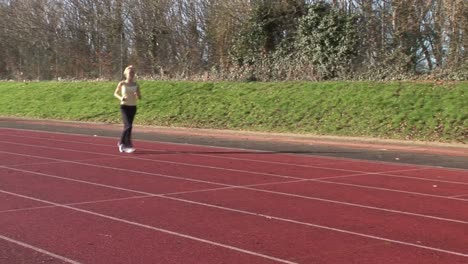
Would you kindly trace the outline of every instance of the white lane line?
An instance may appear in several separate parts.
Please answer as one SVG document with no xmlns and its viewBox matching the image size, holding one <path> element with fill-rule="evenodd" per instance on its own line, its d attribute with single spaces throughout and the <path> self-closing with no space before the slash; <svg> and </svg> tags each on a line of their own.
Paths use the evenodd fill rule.
<svg viewBox="0 0 468 264">
<path fill-rule="evenodd" d="M 416 192 L 406 191 L 391 189 L 384 188 L 371 186 L 356 184 L 347 183 L 330 181 L 312 179 L 307 181 L 325 183 L 335 185 L 339 185 L 353 187 L 366 189 L 377 190 L 387 191 L 401 193 L 415 195 L 431 197 L 436 198 L 447 198 L 455 200 L 464 201 L 468 201 L 467 199 L 451 198 L 453 197 L 446 196 L 429 194 Z"/>
<path fill-rule="evenodd" d="M 298 180 L 306 180 L 312 182 L 317 182 L 350 187 L 357 188 L 361 188 L 382 191 L 386 191 L 407 194 L 429 197 L 435 198 L 457 200 L 461 201 L 468 202 L 468 199 L 454 198 L 446 196 L 436 195 L 424 193 L 416 192 L 405 191 L 394 189 L 383 188 L 363 185 L 345 183 L 341 182 L 330 181 L 326 181 L 326 179 L 330 179 L 342 177 L 348 177 L 370 175 L 374 175 L 374 173 L 369 173 L 365 174 L 361 174 L 338 176 L 326 177 L 313 179 L 303 178 L 291 176 L 284 176 L 280 175 L 266 174 L 266 175 L 289 179 Z M 66 162 L 83 165 L 94 167 L 106 168 L 123 171 L 133 172 L 137 172 L 142 174 L 146 174 L 157 175 L 163 177 L 182 179 L 191 181 L 195 181 L 205 183 L 222 185 L 229 186 L 233 186 L 220 183 L 216 183 L 208 181 L 196 180 L 187 178 L 183 178 L 179 177 L 160 174 L 154 174 L 141 171 L 133 170 L 128 170 L 124 169 L 105 166 L 86 163 L 74 161 L 63 160 L 52 158 L 43 158 L 53 160 Z M 36 156 L 3 151 L 0 151 L 0 153 L 8 153 L 13 155 L 17 155 L 31 157 L 38 157 Z M 230 171 L 232 170 L 214 167 L 201 166 L 210 169 L 226 170 Z M 259 173 L 237 170 L 239 172 L 264 175 L 266 173 Z M 188 165 L 185 163 L 171 162 L 169 163 L 180 165 Z M 116 155 L 108 154 L 104 154 L 109 156 L 118 157 Z M 153 161 L 160 162 L 155 160 L 149 159 L 144 159 L 143 160 Z M 75 152 L 81 152 L 83 151 L 69 150 Z M 142 158 L 132 158 L 135 159 L 142 160 Z M 82 153 L 88 153 L 87 151 Z M 196 166 L 195 164 L 190 166 Z M 65 149 L 59 149 L 62 150 L 67 150 Z M 13 166 L 9 166 L 10 168 Z"/>
<path fill-rule="evenodd" d="M 15 143 L 3 141 L 0 141 L 0 143 L 11 144 L 32 147 L 39 148 L 43 148 L 64 151 L 76 152 L 81 153 L 101 155 L 105 156 L 116 157 L 154 162 L 159 163 L 163 163 L 179 165 L 183 165 L 187 166 L 204 168 L 221 170 L 226 171 L 238 172 L 243 173 L 250 174 L 263 175 L 267 176 L 283 178 L 292 179 L 304 179 L 298 177 L 281 175 L 269 173 L 255 172 L 243 170 L 231 169 L 219 167 L 209 166 L 194 164 L 180 162 L 176 162 L 160 160 L 135 157 L 132 155 L 123 155 L 109 154 L 96 152 L 84 151 L 68 149 L 51 147 L 34 145 L 29 144 Z M 0 152 L 5 153 L 23 155 L 25 154 L 21 154 L 12 152 L 0 151 Z"/>
<path fill-rule="evenodd" d="M 230 171 L 253 174 L 259 175 L 263 175 L 282 178 L 290 179 L 308 179 L 306 178 L 268 173 L 261 173 L 249 171 L 241 170 L 228 169 L 220 167 L 206 166 L 186 163 L 176 162 L 172 162 L 150 159 L 141 158 L 135 157 L 131 157 L 131 155 L 124 156 L 125 157 L 131 159 L 143 160 L 147 161 L 173 164 L 206 168 L 211 169 Z M 405 191 L 393 189 L 383 188 L 361 185 L 355 185 L 337 182 L 325 182 L 332 184 L 348 186 L 362 188 L 388 191 L 408 194 L 425 196 L 439 198 L 456 199 L 458 198 L 452 198 L 445 196 L 435 195 L 423 193 Z M 64 151 L 68 151 L 82 153 L 97 154 L 114 157 L 122 157 L 122 155 L 106 154 L 102 154 L 94 152 L 83 151 L 49 147 L 32 145 L 28 144 L 14 143 L 10 143 L 13 144 L 20 145 L 39 148 L 44 148 Z M 353 176 L 366 175 L 373 175 L 377 173 L 363 173 L 359 171 L 354 171 L 358 174 L 354 175 L 344 175 L 349 177 Z M 26 154 L 21 154 L 3 151 L 0 151 L 0 153 L 5 153 L 21 155 L 25 155 Z M 307 180 L 311 181 L 322 182 L 318 179 L 309 179 Z M 79 164 L 86 164 L 84 163 L 70 161 Z M 457 200 L 468 201 L 465 199 L 459 199 Z M 37 157 L 35 156 L 29 156 L 32 157 Z"/>
<path fill-rule="evenodd" d="M 412 166 L 412 168 L 407 169 L 402 169 L 379 172 L 368 172 L 356 170 L 337 169 L 335 168 L 325 167 L 317 165 L 313 166 L 314 165 L 291 164 L 287 163 L 266 161 L 254 159 L 248 159 L 215 155 L 201 154 L 187 154 L 190 155 L 203 156 L 221 159 L 225 159 L 246 161 L 266 163 L 300 167 L 314 168 L 348 172 L 357 173 L 352 175 L 336 176 L 339 177 L 348 177 L 362 175 L 380 175 L 394 177 L 392 176 L 397 176 L 401 178 L 406 178 L 410 179 L 430 181 L 434 179 L 427 179 L 415 177 L 392 175 L 391 173 L 399 172 L 418 171 L 423 171 L 431 168 L 417 165 L 403 164 L 397 164 L 403 166 Z M 185 163 L 153 159 L 149 159 L 134 157 L 128 157 L 134 159 L 147 160 L 157 162 L 190 166 L 238 172 L 245 173 L 264 175 L 275 177 L 279 177 L 297 179 L 304 179 L 300 177 L 283 175 L 271 173 L 265 173 L 245 170 L 241 170 L 219 167 L 209 166 L 190 163 Z M 111 147 L 109 145 L 90 143 L 82 143 L 87 145 Z M 464 185 L 468 184 L 464 182 L 446 181 L 455 184 L 460 184 Z M 51 147 L 45 146 L 31 145 L 36 147 L 45 148 L 58 149 Z M 87 153 L 106 155 L 113 155 L 97 152 L 86 152 Z M 65 150 L 79 152 L 84 152 L 86 151 L 64 149 L 62 148 L 58 150 Z M 69 143 L 71 141 L 60 140 L 54 140 L 57 141 Z M 38 137 L 27 137 L 23 137 L 36 139 Z M 417 168 L 413 168 L 415 166 L 420 166 Z M 255 151 L 259 153 L 263 151 Z M 464 171 L 461 169 L 455 169 L 458 170 Z"/>
<path fill-rule="evenodd" d="M 389 171 L 377 172 L 369 172 L 350 170 L 345 170 L 343 171 L 356 172 L 357 174 L 339 176 L 331 177 L 329 178 L 341 178 L 357 176 L 362 175 L 378 175 L 390 177 L 396 177 L 406 179 L 411 179 L 425 181 L 430 181 L 464 185 L 468 185 L 466 182 L 451 181 L 432 179 L 423 178 L 417 177 L 406 176 L 391 174 L 397 172 L 422 171 L 433 169 L 433 167 L 421 166 L 422 165 L 401 164 L 397 164 L 404 166 L 417 166 L 420 168 L 416 168 L 393 170 Z M 262 163 L 284 165 L 301 167 L 312 168 L 319 168 L 335 170 L 335 168 L 325 167 L 318 165 L 313 166 L 311 165 L 297 164 L 293 164 L 281 162 L 277 162 L 254 159 L 247 159 L 234 157 L 230 157 L 222 155 L 194 154 L 189 154 L 187 155 L 203 156 L 221 159 L 240 160 L 245 161 L 249 161 Z M 110 146 L 106 144 L 86 143 L 82 143 L 84 144 L 96 146 L 101 146 L 109 148 Z M 39 137 L 23 136 L 16 136 L 20 137 L 36 139 L 43 139 Z M 458 169 L 448 168 L 449 170 L 464 171 L 463 169 Z M 62 140 L 57 140 L 55 141 L 70 143 L 70 141 Z M 224 169 L 229 170 L 229 169 L 218 167 L 210 167 L 217 169 Z M 240 171 L 243 172 L 257 173 L 259 172 L 247 171 Z M 281 175 L 273 174 L 272 176 L 283 176 Z M 156 160 L 150 159 L 157 162 L 162 160 Z M 336 160 L 328 161 L 329 162 L 336 162 Z M 316 180 L 325 179 L 325 178 L 314 179 Z M 285 176 L 289 177 L 296 178 L 294 176 Z M 345 161 L 351 163 L 354 161 Z M 143 150 L 152 150 L 150 149 L 142 149 Z M 255 151 L 261 153 L 263 151 Z M 323 157 L 329 159 L 331 157 Z M 203 166 L 202 164 L 197 166 Z M 46 139 L 49 140 L 54 140 L 52 139 Z"/>
<path fill-rule="evenodd" d="M 464 201 L 468 201 L 468 199 L 460 198 L 452 196 L 445 196 L 429 194 L 417 192 L 405 191 L 395 189 L 391 189 L 357 184 L 353 184 L 341 182 L 331 181 L 327 181 L 327 179 L 332 179 L 352 177 L 356 176 L 375 175 L 382 175 L 378 173 L 368 173 L 366 174 L 357 174 L 327 177 L 311 179 L 291 176 L 284 176 L 278 175 L 268 174 L 268 176 L 272 176 L 271 175 L 289 179 L 296 179 L 300 181 L 304 181 L 317 182 L 335 185 L 339 185 L 351 187 L 368 189 L 375 190 L 380 190 L 400 193 L 438 198 L 447 198 L 451 199 Z M 45 159 L 50 159 L 55 161 L 50 163 L 73 163 L 91 166 L 108 168 L 107 166 L 103 166 L 85 163 L 79 161 L 93 161 L 97 159 L 88 159 L 72 161 L 64 160 L 49 158 L 42 158 Z M 22 154 L 12 153 L 10 154 L 32 157 L 40 157 Z M 102 160 L 110 160 L 117 159 L 117 157 L 113 158 L 102 158 Z M 201 181 L 204 183 L 221 184 L 219 183 Z M 6 165 L 6 167 L 13 167 L 19 165 Z M 216 169 L 220 169 L 224 170 L 223 168 L 213 167 Z M 259 173 L 247 171 L 254 174 L 258 174 Z M 112 169 L 122 170 L 124 169 L 113 168 Z M 136 171 L 135 172 L 143 173 L 145 172 Z M 7 153 L 4 151 L 0 151 L 0 152 Z M 185 162 L 181 164 L 186 165 Z M 160 175 L 163 176 L 169 176 L 167 175 Z M 241 172 L 247 172 L 246 170 Z M 271 185 L 275 184 L 275 183 L 271 183 Z M 276 183 L 281 184 L 281 182 Z"/>
<path fill-rule="evenodd" d="M 466 182 L 451 181 L 443 180 L 428 178 L 424 178 L 409 176 L 398 175 L 382 173 L 376 173 L 377 175 L 381 175 L 387 177 L 391 177 L 407 179 L 411 179 L 423 181 L 429 181 L 445 183 L 453 184 L 458 185 L 468 185 L 468 183 Z"/>
<path fill-rule="evenodd" d="M 205 183 L 227 187 L 243 189 L 260 192 L 275 194 L 292 197 L 337 204 L 382 211 L 408 215 L 452 222 L 462 223 L 466 224 L 468 222 L 460 220 L 439 217 L 414 213 L 403 211 L 370 206 L 359 204 L 344 202 L 328 199 L 324 199 L 316 197 L 307 196 L 268 190 L 253 188 L 246 186 L 225 184 L 208 182 L 209 181 L 202 181 Z M 62 177 L 49 174 L 8 167 L 4 166 L 0 166 L 2 168 L 24 172 L 71 181 L 98 185 L 102 187 L 116 188 L 128 190 L 128 189 L 102 184 L 100 184 Z M 130 170 L 129 170 L 97 165 L 92 165 L 70 161 L 70 163 L 80 164 L 93 167 L 104 168 L 115 170 L 126 171 L 134 173 L 138 173 L 160 177 L 182 180 L 187 180 L 192 181 L 189 179 L 172 176 L 168 176 L 160 174 Z M 449 199 L 453 200 L 468 201 L 468 199 L 451 198 L 442 196 L 437 198 Z M 134 191 L 140 194 L 149 195 L 154 195 L 151 193 L 138 191 Z M 309 180 L 301 179 L 298 181 L 307 181 Z M 272 185 L 282 183 L 269 183 Z M 200 181 L 195 180 L 196 182 Z M 267 185 L 268 183 L 263 184 Z"/>
<path fill-rule="evenodd" d="M 468 254 L 449 250 L 421 245 L 397 240 L 389 239 L 377 236 L 369 235 L 351 231 L 320 225 L 309 223 L 278 217 L 257 213 L 213 205 L 207 205 L 203 203 L 172 197 L 164 197 L 166 198 L 178 201 L 225 210 L 263 218 L 272 219 L 285 222 L 307 226 L 320 229 L 357 236 L 397 244 L 414 247 L 427 250 L 465 257 L 468 257 Z M 173 235 L 209 244 L 226 248 L 244 253 L 261 257 L 283 263 L 294 263 L 289 261 L 262 254 L 216 242 L 172 231 L 127 220 L 102 214 L 66 205 L 59 204 L 52 202 L 36 198 L 0 190 L 0 192 L 24 198 L 51 204 L 60 207 L 113 220 L 145 228 L 154 230 Z"/>
<path fill-rule="evenodd" d="M 224 190 L 234 189 L 238 188 L 242 188 L 242 186 L 236 186 L 232 187 L 225 187 L 202 189 L 189 191 L 185 191 L 165 193 L 155 194 L 157 193 L 149 193 L 146 195 L 142 195 L 119 198 L 96 200 L 80 202 L 70 203 L 66 203 L 63 205 L 70 205 L 68 206 L 79 205 L 94 204 L 127 200 L 138 199 L 152 197 L 161 197 L 178 195 L 198 193 L 205 192 L 210 192 Z M 0 211 L 0 213 L 10 213 L 24 211 L 36 210 L 47 209 L 57 207 L 49 205 L 47 206 L 41 206 L 21 208 L 15 209 L 11 209 Z M 42 176 L 56 178 L 64 180 L 73 181 L 77 181 L 81 183 L 86 183 L 91 185 L 95 185 L 98 183 L 89 182 L 85 182 L 77 180 L 70 178 L 65 178 L 57 176 L 37 173 L 38 172 L 27 171 L 27 173 L 37 174 Z M 271 184 L 280 184 L 278 183 L 267 183 L 248 185 L 245 187 L 250 187 L 261 186 Z M 130 189 L 125 189 L 125 191 L 134 192 L 139 192 L 141 191 Z M 111 186 L 107 185 L 103 186 L 102 185 L 99 187 L 105 187 L 114 189 L 115 186 Z M 294 183 L 302 181 L 300 179 L 299 181 L 281 182 L 284 183 Z"/>
<path fill-rule="evenodd" d="M 338 176 L 320 178 L 310 179 L 307 180 L 312 181 L 327 183 L 362 188 L 381 190 L 398 192 L 407 194 L 424 195 L 440 198 L 459 198 L 455 196 L 446 196 L 434 195 L 416 192 L 405 191 L 393 189 L 375 187 L 366 185 L 352 184 L 338 182 L 326 181 L 326 179 L 345 178 L 357 176 L 372 175 L 379 175 L 389 177 L 395 177 L 407 179 L 412 179 L 426 181 L 442 182 L 447 183 L 464 185 L 468 185 L 468 183 L 460 182 L 447 181 L 432 179 L 427 179 L 415 177 L 405 176 L 392 175 L 391 173 L 396 172 L 402 172 L 424 170 L 428 170 L 424 168 L 414 168 L 416 169 L 399 170 L 380 172 L 367 172 L 348 170 L 344 170 L 346 171 L 359 173 L 357 174 Z M 206 167 L 212 169 L 218 169 L 242 172 L 272 176 L 277 177 L 283 177 L 295 179 L 308 179 L 306 178 L 297 177 L 293 176 L 289 176 L 251 171 L 229 169 L 220 167 L 214 167 L 194 164 L 180 163 L 180 164 L 184 165 Z M 256 160 L 239 158 L 218 156 L 199 154 L 189 154 L 191 155 L 195 155 L 218 158 L 224 158 L 229 159 L 246 161 L 263 162 L 271 164 L 276 164 L 289 165 L 301 167 L 319 168 L 323 168 L 327 169 L 326 167 L 303 165 L 292 164 L 277 162 L 273 162 Z M 174 162 L 157 160 L 150 159 L 149 161 L 174 163 L 179 164 L 178 162 Z M 108 145 L 85 143 L 88 144 L 102 146 L 106 146 Z M 463 200 L 468 200 L 468 199 L 460 199 Z M 103 160 L 107 160 L 104 157 Z M 81 161 L 87 161 L 86 159 Z M 111 158 L 107 158 L 110 160 Z"/>
<path fill-rule="evenodd" d="M 59 207 L 64 208 L 75 211 L 104 218 L 123 223 L 148 229 L 191 240 L 207 244 L 224 248 L 235 251 L 254 256 L 262 258 L 267 259 L 281 263 L 296 264 L 296 262 L 289 261 L 284 259 L 278 258 L 271 256 L 240 248 L 216 242 L 193 236 L 164 229 L 131 221 L 111 216 L 90 211 L 66 205 L 61 204 L 32 197 L 18 194 L 2 190 L 0 192 L 11 195 L 45 203 Z"/>
<path fill-rule="evenodd" d="M 149 140 L 139 139 L 139 141 L 151 144 L 173 145 L 184 146 L 191 146 L 201 148 L 209 148 L 226 150 L 230 150 L 234 152 L 241 150 L 246 151 L 258 153 L 269 153 L 272 151 L 229 147 L 206 145 L 187 143 L 167 142 L 155 140 Z M 29 133 L 30 132 L 47 135 L 50 134 L 55 134 L 69 137 L 92 138 L 92 136 L 90 135 L 74 133 L 68 133 L 52 131 L 47 131 L 32 129 L 24 129 L 3 127 L 3 129 L 17 132 L 18 131 Z M 294 154 L 288 153 L 280 153 L 283 155 L 293 156 L 308 157 L 317 157 L 327 159 L 332 162 L 337 160 L 342 161 L 346 161 L 351 163 L 358 162 L 363 162 L 363 160 L 343 157 L 332 157 L 328 156 L 314 155 L 310 154 L 306 155 L 295 153 Z M 437 166 L 414 164 L 398 163 L 399 166 L 417 167 L 431 169 L 441 169 L 453 171 L 467 171 L 466 169 L 456 168 L 449 168 L 445 167 Z M 58 140 L 51 138 L 46 138 L 38 136 L 31 136 L 17 135 L 7 134 L 7 135 L 16 137 L 33 138 L 49 140 L 54 141 L 73 142 L 78 143 L 83 143 L 82 141 L 76 142 L 77 141 Z M 394 165 L 396 164 L 392 162 L 372 160 L 371 162 L 381 164 Z M 115 140 L 115 137 L 103 136 L 99 136 L 99 138 L 111 140 Z M 95 144 L 91 143 L 85 143 L 88 144 Z M 152 150 L 151 148 L 146 150 Z"/>
<path fill-rule="evenodd" d="M 293 164 L 281 162 L 277 162 L 267 161 L 255 159 L 247 159 L 235 157 L 230 157 L 221 155 L 198 154 L 188 153 L 188 155 L 203 156 L 216 158 L 221 159 L 226 159 L 248 161 L 282 165 L 302 167 L 323 169 L 348 172 L 367 174 L 374 174 L 411 171 L 426 170 L 434 167 L 417 165 L 407 164 L 398 164 L 398 166 L 403 167 L 407 166 L 411 168 L 405 169 L 401 169 L 388 171 L 376 172 L 370 172 L 355 170 L 339 169 L 331 167 L 326 167 L 318 165 L 313 165 Z M 89 143 L 85 142 L 83 143 L 74 141 L 74 143 L 86 144 L 96 146 L 102 146 L 108 148 L 112 147 L 110 145 L 104 144 Z M 322 157 L 324 158 L 330 159 L 330 163 L 331 162 L 342 159 L 340 158 Z M 53 141 L 70 143 L 70 141 L 62 140 L 48 139 L 46 140 Z M 205 165 L 201 165 L 189 163 L 187 164 L 183 163 L 181 164 L 203 167 Z M 17 136 L 21 137 L 37 139 L 43 139 L 39 137 L 21 136 Z M 161 160 L 157 160 L 151 159 L 152 161 L 171 163 L 170 161 Z M 248 150 L 257 153 L 263 153 L 269 151 Z M 352 160 L 344 159 L 350 162 L 364 162 L 361 160 Z M 386 162 L 372 161 L 374 163 L 382 163 L 387 164 Z M 222 148 L 224 147 L 208 146 L 211 148 Z M 52 147 L 33 145 L 39 147 L 50 148 Z M 148 151 L 152 149 L 146 149 L 142 148 L 139 150 L 146 150 Z M 90 152 L 96 154 L 101 154 L 103 153 L 97 152 Z M 235 169 L 221 168 L 219 169 L 231 170 Z M 396 166 L 392 163 L 388 163 L 388 165 L 391 165 Z M 205 166 L 212 168 L 218 168 L 220 167 L 215 167 Z M 176 143 L 172 143 L 170 144 L 181 145 Z M 309 156 L 304 157 L 314 157 L 314 155 Z M 192 145 L 190 144 L 181 144 L 184 145 Z M 245 172 L 252 172 L 250 171 L 242 171 Z M 257 173 L 261 174 L 261 172 L 257 172 Z M 276 174 L 271 175 L 275 176 Z M 321 157 L 323 156 L 316 156 Z"/>
<path fill-rule="evenodd" d="M 4 240 L 17 245 L 33 250 L 60 260 L 68 263 L 75 264 L 80 264 L 80 262 L 67 258 L 63 256 L 58 255 L 46 250 L 33 246 L 17 240 L 1 235 L 0 234 L 0 239 Z"/>
<path fill-rule="evenodd" d="M 342 233 L 363 237 L 382 241 L 387 242 L 420 248 L 461 256 L 468 257 L 468 254 L 460 252 L 453 251 L 432 247 L 396 240 L 386 238 L 377 236 L 360 233 L 342 229 L 336 228 L 320 225 L 279 217 L 258 213 L 241 210 L 214 205 L 207 205 L 203 203 L 198 202 L 174 197 L 166 197 L 178 201 L 196 204 L 196 205 L 207 206 L 219 209 L 227 210 L 240 213 L 272 219 L 285 222 L 301 225 L 327 230 Z"/>
<path fill-rule="evenodd" d="M 121 198 L 108 199 L 98 200 L 89 201 L 72 203 L 67 203 L 63 205 L 70 205 L 68 206 L 76 205 L 95 204 L 109 202 L 113 202 L 125 200 L 137 199 L 150 197 L 154 197 L 154 195 L 141 195 L 137 196 L 133 196 Z M 12 209 L 0 211 L 0 214 L 5 213 L 12 213 L 26 211 L 31 211 L 44 209 L 48 209 L 58 207 L 54 205 L 48 205 L 46 206 L 26 207 L 27 208 Z"/>
<path fill-rule="evenodd" d="M 64 163 L 68 163 L 68 161 L 66 162 L 60 160 L 58 161 L 38 162 L 17 163 L 11 164 L 4 164 L 3 166 L 17 167 L 26 166 L 46 165 L 51 165 Z M 97 158 L 89 159 L 84 159 L 74 160 L 78 162 L 93 161 L 100 161 L 111 160 L 120 159 L 116 157 L 110 157 L 108 158 L 101 158 L 95 159 Z M 37 158 L 46 159 L 51 159 L 49 158 L 41 157 L 37 156 Z M 18 154 L 15 153 L 11 155 L 24 155 L 22 154 Z"/>
<path fill-rule="evenodd" d="M 414 216 L 442 221 L 452 222 L 464 224 L 468 224 L 468 221 L 438 217 L 434 216 L 420 214 L 402 211 L 364 205 L 319 198 L 300 195 L 267 190 L 254 188 L 254 187 L 263 185 L 267 185 L 267 183 L 262 184 L 256 184 L 252 185 L 253 187 L 248 186 L 243 186 L 229 185 L 225 184 L 226 187 L 222 188 L 218 188 L 214 189 L 243 189 L 252 191 L 268 193 L 273 194 L 278 194 L 284 196 L 292 197 L 323 202 L 332 203 L 336 204 L 349 206 L 393 213 Z M 153 193 L 141 191 L 125 188 L 85 181 L 62 177 L 54 175 L 20 169 L 12 168 L 5 168 L 26 173 L 34 174 L 47 177 L 54 178 L 62 180 L 82 183 L 101 187 L 131 192 L 146 196 L 169 197 L 166 195 Z"/>
<path fill-rule="evenodd" d="M 264 217 L 268 219 L 273 219 L 286 222 L 312 227 L 326 229 L 332 231 L 337 231 L 354 235 L 364 236 L 368 238 L 376 239 L 377 238 L 385 242 L 393 242 L 394 240 L 368 235 L 340 229 L 318 225 L 313 224 L 306 222 L 297 221 L 289 219 L 278 217 L 262 214 L 246 211 L 203 203 L 174 197 L 163 197 L 168 194 L 164 194 L 160 195 L 151 195 L 137 196 L 124 198 L 103 200 L 86 202 L 64 204 L 68 206 L 78 205 L 95 204 L 99 203 L 112 202 L 126 200 L 148 198 L 155 197 L 164 198 L 186 203 L 194 204 L 202 206 L 215 208 L 245 214 L 251 215 L 259 217 Z M 60 207 L 56 205 L 51 205 L 42 207 L 23 209 L 18 209 L 18 211 L 25 210 L 29 210 L 38 209 Z M 432 247 L 427 247 L 410 243 L 399 241 L 406 245 L 416 246 L 427 249 L 432 249 Z M 461 253 L 465 255 L 467 254 Z"/>
<path fill-rule="evenodd" d="M 64 160 L 52 158 L 43 158 L 57 161 L 65 163 L 69 163 L 87 166 L 89 167 L 93 167 L 109 169 L 115 170 L 135 173 L 160 177 L 179 180 L 183 180 L 200 183 L 201 183 L 224 186 L 232 186 L 230 185 L 226 185 L 226 184 L 207 181 L 200 180 L 189 178 L 174 176 L 167 175 L 142 171 L 133 170 L 117 168 L 113 167 L 98 165 L 86 163 L 79 162 L 68 160 Z M 35 156 L 24 154 L 15 153 L 11 153 L 9 154 L 31 157 L 35 157 Z M 1 167 L 10 169 L 14 169 L 15 166 L 11 166 L 5 165 L 4 166 L 0 166 Z M 0 149 L 0 153 L 7 153 L 9 152 L 1 151 Z"/>
<path fill-rule="evenodd" d="M 455 198 L 468 197 L 468 193 L 466 194 L 457 195 L 453 196 L 449 196 L 452 198 Z"/>
<path fill-rule="evenodd" d="M 198 193 L 205 192 L 209 192 L 232 189 L 241 188 L 241 187 L 236 186 L 234 187 L 224 187 L 204 189 L 195 190 L 189 191 L 185 191 L 165 193 L 155 194 L 157 193 L 149 193 L 146 195 L 140 195 L 121 198 L 117 198 L 97 200 L 88 201 L 71 203 L 66 203 L 63 205 L 70 205 L 68 206 L 79 205 L 85 205 L 103 203 L 121 201 L 128 200 L 145 198 L 154 197 L 158 197 L 165 198 L 165 196 L 170 196 L 188 194 Z M 48 205 L 46 206 L 27 207 L 25 208 L 11 209 L 0 211 L 0 213 L 11 213 L 25 211 L 46 209 L 53 208 L 57 206 Z M 37 174 L 42 176 L 56 178 L 64 180 L 75 181 L 74 179 L 50 175 L 45 174 L 35 173 L 31 171 L 27 173 Z M 266 185 L 269 183 L 260 184 L 246 185 L 250 187 Z M 126 191 L 139 193 L 141 191 L 130 189 L 126 189 Z M 108 185 L 104 186 L 100 186 L 114 189 L 114 186 L 110 186 Z M 96 185 L 96 183 L 90 182 L 85 182 L 91 185 Z M 287 183 L 294 183 L 300 181 L 292 181 L 290 182 L 284 182 Z M 81 180 L 77 182 L 84 183 Z"/>
<path fill-rule="evenodd" d="M 318 165 L 311 165 L 295 164 L 280 162 L 276 162 L 268 161 L 253 159 L 249 159 L 234 157 L 230 157 L 221 155 L 201 154 L 189 154 L 187 155 L 192 155 L 210 157 L 222 159 L 226 159 L 257 162 L 271 164 L 276 164 L 288 166 L 302 167 L 309 168 L 313 168 L 333 170 L 340 171 L 358 173 L 367 174 L 371 174 L 380 173 L 378 172 L 370 172 L 355 170 L 344 169 L 340 169 L 332 167 L 326 167 L 322 165 L 326 165 L 328 164 Z M 401 169 L 389 171 L 390 172 L 401 172 L 422 170 L 426 168 L 409 168 L 407 169 Z M 403 166 L 411 166 L 406 164 Z M 328 161 L 331 162 L 335 162 L 336 164 L 336 161 Z M 360 161 L 363 162 L 367 162 L 365 161 Z"/>
</svg>

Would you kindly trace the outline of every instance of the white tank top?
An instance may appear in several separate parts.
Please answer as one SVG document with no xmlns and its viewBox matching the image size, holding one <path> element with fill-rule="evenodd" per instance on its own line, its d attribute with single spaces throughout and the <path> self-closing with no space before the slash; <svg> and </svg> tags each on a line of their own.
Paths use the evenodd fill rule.
<svg viewBox="0 0 468 264">
<path fill-rule="evenodd" d="M 135 93 L 137 90 L 138 85 L 135 83 L 131 85 L 129 85 L 125 83 L 123 83 L 122 88 L 122 97 L 126 98 L 125 99 L 124 101 L 121 101 L 121 104 L 124 105 L 128 105 L 133 106 L 137 104 L 137 98 L 135 94 Z"/>
</svg>

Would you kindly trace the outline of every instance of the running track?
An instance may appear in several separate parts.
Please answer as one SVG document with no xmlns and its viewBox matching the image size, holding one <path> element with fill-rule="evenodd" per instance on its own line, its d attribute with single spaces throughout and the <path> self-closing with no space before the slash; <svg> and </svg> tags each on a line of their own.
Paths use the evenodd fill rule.
<svg viewBox="0 0 468 264">
<path fill-rule="evenodd" d="M 117 153 L 116 138 L 111 138 L 0 128 L 0 263 L 97 263 L 101 264 L 132 263 L 195 263 L 199 264 L 222 263 L 341 263 L 401 264 L 405 263 L 444 264 L 468 263 L 468 170 L 407 165 L 315 156 L 309 156 L 136 140 L 138 151 L 132 154 Z"/>
</svg>

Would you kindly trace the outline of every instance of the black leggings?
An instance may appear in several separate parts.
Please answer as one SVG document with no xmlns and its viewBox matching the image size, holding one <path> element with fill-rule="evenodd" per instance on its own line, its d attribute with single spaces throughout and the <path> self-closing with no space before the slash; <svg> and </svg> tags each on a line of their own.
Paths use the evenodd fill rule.
<svg viewBox="0 0 468 264">
<path fill-rule="evenodd" d="M 135 106 L 122 105 L 120 106 L 120 110 L 122 117 L 122 118 L 124 125 L 124 129 L 121 135 L 121 138 L 119 143 L 124 145 L 124 147 L 133 147 L 131 138 L 133 121 L 136 113 L 137 107 Z"/>
</svg>

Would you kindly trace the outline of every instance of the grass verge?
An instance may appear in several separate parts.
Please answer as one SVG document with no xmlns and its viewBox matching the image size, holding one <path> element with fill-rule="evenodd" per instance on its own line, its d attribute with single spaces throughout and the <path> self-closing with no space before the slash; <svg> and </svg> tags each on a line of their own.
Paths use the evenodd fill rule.
<svg viewBox="0 0 468 264">
<path fill-rule="evenodd" d="M 458 82 L 441 84 L 408 82 L 320 82 L 246 83 L 218 82 L 173 82 L 139 81 L 144 98 L 139 104 L 135 124 L 242 130 L 269 132 L 303 133 L 307 134 L 418 140 L 423 141 L 453 142 L 466 143 L 468 134 L 468 82 Z M 120 118 L 117 100 L 112 96 L 117 82 L 0 82 L 0 116 L 106 122 L 119 124 Z"/>
</svg>

